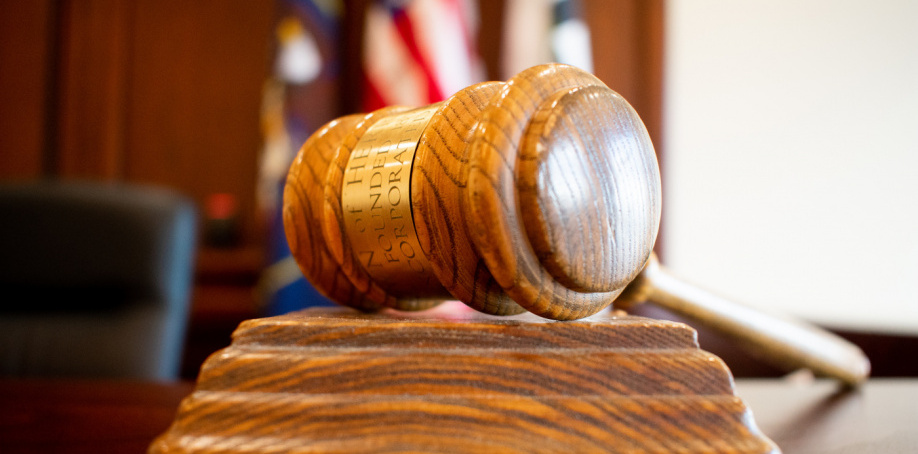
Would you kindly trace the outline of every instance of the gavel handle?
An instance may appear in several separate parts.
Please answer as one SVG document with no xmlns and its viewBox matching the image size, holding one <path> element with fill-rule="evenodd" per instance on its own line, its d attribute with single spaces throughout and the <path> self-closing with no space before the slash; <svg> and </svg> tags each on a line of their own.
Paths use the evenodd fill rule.
<svg viewBox="0 0 918 454">
<path fill-rule="evenodd" d="M 870 362 L 860 348 L 837 336 L 807 323 L 764 313 L 728 300 L 696 287 L 674 276 L 652 258 L 640 275 L 630 286 L 638 286 L 625 291 L 641 298 L 724 335 L 740 343 L 762 359 L 787 370 L 806 368 L 818 375 L 837 379 L 850 386 L 857 386 L 868 378 L 870 371 Z"/>
</svg>

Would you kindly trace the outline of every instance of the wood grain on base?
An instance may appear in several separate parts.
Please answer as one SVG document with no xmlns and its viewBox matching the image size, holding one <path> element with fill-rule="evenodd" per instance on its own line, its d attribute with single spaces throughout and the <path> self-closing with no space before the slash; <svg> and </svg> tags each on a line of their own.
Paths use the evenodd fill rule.
<svg viewBox="0 0 918 454">
<path fill-rule="evenodd" d="M 150 453 L 387 452 L 776 452 L 776 447 L 757 431 L 747 407 L 733 393 L 732 377 L 720 359 L 697 348 L 693 330 L 684 325 L 627 316 L 606 315 L 574 322 L 546 322 L 531 316 L 498 319 L 482 315 L 430 319 L 424 312 L 411 319 L 390 314 L 356 315 L 343 309 L 323 309 L 246 322 L 235 332 L 233 345 L 213 355 L 203 366 L 196 391 L 183 402 L 173 426 L 152 444 Z"/>
</svg>

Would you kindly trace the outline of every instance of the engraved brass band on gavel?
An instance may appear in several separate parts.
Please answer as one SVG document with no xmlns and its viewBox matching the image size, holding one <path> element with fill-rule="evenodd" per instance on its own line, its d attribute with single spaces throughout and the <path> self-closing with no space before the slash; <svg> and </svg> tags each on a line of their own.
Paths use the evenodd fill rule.
<svg viewBox="0 0 918 454">
<path fill-rule="evenodd" d="M 527 311 L 556 320 L 580 319 L 607 307 L 628 287 L 629 305 L 636 295 L 658 297 L 667 307 L 692 316 L 699 314 L 683 308 L 693 303 L 677 292 L 652 293 L 653 279 L 641 271 L 649 263 L 659 224 L 661 205 L 660 174 L 651 142 L 642 121 L 626 101 L 593 76 L 570 66 L 551 64 L 527 69 L 505 83 L 489 82 L 468 87 L 441 103 L 416 109 L 390 107 L 367 114 L 342 117 L 322 127 L 306 141 L 290 170 L 284 196 L 284 221 L 288 242 L 303 273 L 320 291 L 340 303 L 366 310 L 388 307 L 403 310 L 426 309 L 445 299 L 457 299 L 480 311 L 499 316 Z M 870 368 L 857 348 L 820 330 L 820 349 L 835 349 L 831 367 L 823 367 L 823 354 L 791 346 L 796 328 L 811 333 L 811 326 L 776 324 L 752 335 L 758 350 L 778 356 L 786 366 L 807 367 L 853 384 L 863 380 Z M 747 339 L 748 324 L 742 324 L 733 334 Z M 701 317 L 700 322 L 715 320 L 715 329 L 724 324 L 719 317 Z M 784 335 L 777 341 L 767 330 L 780 330 Z"/>
</svg>

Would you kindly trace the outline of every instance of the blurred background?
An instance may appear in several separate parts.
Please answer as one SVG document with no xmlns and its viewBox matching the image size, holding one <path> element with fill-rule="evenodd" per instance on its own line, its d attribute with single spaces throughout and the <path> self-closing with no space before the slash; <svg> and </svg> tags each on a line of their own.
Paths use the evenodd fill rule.
<svg viewBox="0 0 918 454">
<path fill-rule="evenodd" d="M 42 181 L 93 183 L 124 193 L 126 187 L 157 187 L 188 201 L 197 214 L 189 262 L 183 321 L 167 335 L 181 339 L 175 370 L 153 378 L 194 378 L 205 356 L 229 344 L 229 334 L 241 320 L 328 303 L 300 278 L 289 256 L 279 221 L 281 188 L 291 159 L 310 132 L 338 116 L 393 104 L 422 105 L 437 101 L 470 84 L 484 80 L 504 80 L 526 67 L 555 60 L 588 69 L 630 101 L 646 123 L 661 162 L 664 188 L 663 226 L 657 248 L 665 264 L 690 281 L 762 309 L 793 314 L 837 331 L 866 348 L 879 375 L 918 374 L 914 359 L 918 340 L 918 206 L 916 202 L 918 158 L 918 3 L 910 1 L 544 0 L 285 0 L 265 1 L 37 0 L 0 3 L 0 177 L 7 186 Z M 737 376 L 776 374 L 702 332 L 703 346 L 725 357 Z M 23 290 L 0 305 L 2 316 L 61 311 Z M 52 236 L 68 222 L 58 221 L 41 232 Z M 9 272 L 0 284 L 25 289 Z M 0 223 L 11 225 L 22 220 L 1 213 Z"/>
</svg>

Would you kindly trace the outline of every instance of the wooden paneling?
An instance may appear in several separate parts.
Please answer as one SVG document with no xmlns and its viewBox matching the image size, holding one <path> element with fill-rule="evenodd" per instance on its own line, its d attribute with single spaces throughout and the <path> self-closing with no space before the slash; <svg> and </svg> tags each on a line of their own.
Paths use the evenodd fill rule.
<svg viewBox="0 0 918 454">
<path fill-rule="evenodd" d="M 478 5 L 480 16 L 477 43 L 477 51 L 481 57 L 485 67 L 488 80 L 501 80 L 501 49 L 503 49 L 503 26 L 505 19 L 506 1 L 479 0 Z"/>
<path fill-rule="evenodd" d="M 262 86 L 270 68 L 270 43 L 275 10 L 274 2 L 226 1 L 79 0 L 0 3 L 0 119 L 0 177 L 34 178 L 41 176 L 128 181 L 169 186 L 190 195 L 202 206 L 208 195 L 219 192 L 232 193 L 239 202 L 245 240 L 253 241 L 258 229 L 254 198 L 261 141 L 259 118 Z"/>
<path fill-rule="evenodd" d="M 274 14 L 274 2 L 223 1 L 191 2 L 173 1 L 65 0 L 58 2 L 3 2 L 0 6 L 0 145 L 0 177 L 33 178 L 42 176 L 129 181 L 170 186 L 192 196 L 202 206 L 209 193 L 230 192 L 239 200 L 247 238 L 251 240 L 258 222 L 254 213 L 254 192 L 261 139 L 259 124 L 261 88 L 268 71 L 271 30 Z"/>
<path fill-rule="evenodd" d="M 0 2 L 0 178 L 32 178 L 40 176 L 43 172 L 44 155 L 48 142 L 45 132 L 48 98 L 47 91 L 52 62 L 48 59 L 53 42 L 51 30 L 54 10 L 51 0 L 13 1 Z"/>
<path fill-rule="evenodd" d="M 256 228 L 254 195 L 261 138 L 258 125 L 262 86 L 269 67 L 269 43 L 274 10 L 270 3 L 241 0 L 189 2 L 171 0 L 136 2 L 135 24 L 128 75 L 131 85 L 125 142 L 124 175 L 127 180 L 156 183 L 180 188 L 203 205 L 207 195 L 219 192 L 235 194 L 249 237 Z"/>
<path fill-rule="evenodd" d="M 131 42 L 134 3 L 120 0 L 81 0 L 61 2 L 58 89 L 59 97 L 57 105 L 58 149 L 57 173 L 70 177 L 112 179 L 120 179 L 123 175 L 125 120 L 128 83 L 126 69 L 130 56 L 126 53 Z"/>
<path fill-rule="evenodd" d="M 340 114 L 357 113 L 363 111 L 363 92 L 364 80 L 362 55 L 365 23 L 367 9 L 370 4 L 370 0 L 343 0 L 344 9 L 341 21 L 341 31 L 339 47 L 339 59 L 341 66 L 340 87 L 348 87 L 340 92 Z"/>
</svg>

